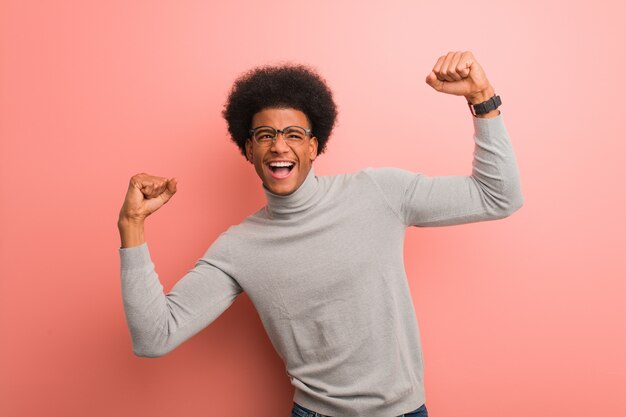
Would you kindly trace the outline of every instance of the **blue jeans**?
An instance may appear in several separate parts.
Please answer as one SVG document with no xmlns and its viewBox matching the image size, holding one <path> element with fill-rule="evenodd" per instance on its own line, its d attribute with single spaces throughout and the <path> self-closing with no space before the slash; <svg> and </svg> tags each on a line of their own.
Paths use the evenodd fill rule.
<svg viewBox="0 0 626 417">
<path fill-rule="evenodd" d="M 305 408 L 294 402 L 294 405 L 291 413 L 291 417 L 329 417 L 331 416 L 326 416 Z M 425 404 L 417 409 L 408 413 L 403 414 L 397 417 L 428 417 L 428 413 Z"/>
</svg>

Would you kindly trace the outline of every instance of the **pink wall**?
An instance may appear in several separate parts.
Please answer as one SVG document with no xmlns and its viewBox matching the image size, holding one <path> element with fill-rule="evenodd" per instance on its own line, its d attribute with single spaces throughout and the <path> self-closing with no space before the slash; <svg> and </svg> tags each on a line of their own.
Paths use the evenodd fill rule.
<svg viewBox="0 0 626 417">
<path fill-rule="evenodd" d="M 445 228 L 408 230 L 405 260 L 425 348 L 427 404 L 433 417 L 612 416 L 625 416 L 626 354 L 624 177 L 625 157 L 625 5 L 619 1 L 582 2 L 550 1 L 480 3 L 463 1 L 307 2 L 276 0 L 271 2 L 115 1 L 110 2 L 3 0 L 0 11 L 0 416 L 245 416 L 288 416 L 293 391 L 249 298 L 244 294 L 211 326 L 162 359 L 133 357 L 120 296 L 117 217 L 130 176 L 141 171 L 180 179 L 175 199 L 147 221 L 146 237 L 163 284 L 169 289 L 195 262 L 219 233 L 265 203 L 258 179 L 228 139 L 220 111 L 233 78 L 254 65 L 288 60 L 315 65 L 335 90 L 341 116 L 327 153 L 315 162 L 320 175 L 354 171 L 369 166 L 396 166 L 437 176 L 470 172 L 472 121 L 463 98 L 438 94 L 423 82 L 438 57 L 451 50 L 472 50 L 503 100 L 502 113 L 518 155 L 526 206 L 512 217 L 502 221 Z"/>
</svg>

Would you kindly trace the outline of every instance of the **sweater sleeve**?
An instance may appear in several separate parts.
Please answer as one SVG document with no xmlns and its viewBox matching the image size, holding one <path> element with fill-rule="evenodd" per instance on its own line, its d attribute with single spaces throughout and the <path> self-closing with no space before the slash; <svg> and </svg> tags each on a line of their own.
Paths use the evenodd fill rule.
<svg viewBox="0 0 626 417">
<path fill-rule="evenodd" d="M 436 176 L 432 177 L 395 168 L 367 169 L 366 173 L 372 178 L 388 203 L 405 225 L 424 226 L 440 226 L 498 219 L 508 216 L 521 207 L 523 202 L 520 186 L 518 169 L 515 155 L 501 115 L 491 118 L 474 118 L 474 140 L 475 144 L 472 174 L 468 176 Z"/>
<path fill-rule="evenodd" d="M 233 303 L 235 299 L 243 290 L 235 279 L 225 272 L 230 266 L 228 246 L 223 233 L 197 262 L 194 268 L 188 271 L 174 286 L 168 294 L 164 294 L 162 285 L 159 280 L 146 243 L 135 247 L 119 249 L 121 264 L 121 281 L 123 304 L 128 326 L 131 334 L 133 351 L 137 356 L 156 357 L 164 355 L 197 333 L 212 322 Z"/>
</svg>

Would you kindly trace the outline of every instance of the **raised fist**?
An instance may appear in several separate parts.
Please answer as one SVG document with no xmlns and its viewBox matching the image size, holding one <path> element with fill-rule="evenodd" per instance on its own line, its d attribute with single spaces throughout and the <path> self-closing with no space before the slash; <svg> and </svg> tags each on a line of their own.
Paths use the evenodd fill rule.
<svg viewBox="0 0 626 417">
<path fill-rule="evenodd" d="M 439 58 L 425 81 L 437 91 L 449 94 L 465 96 L 469 100 L 475 97 L 481 97 L 485 95 L 489 95 L 488 91 L 492 88 L 481 66 L 469 51 L 462 52 L 450 52 L 446 55 Z"/>
<path fill-rule="evenodd" d="M 119 215 L 121 220 L 128 220 L 141 221 L 164 205 L 177 192 L 177 180 L 174 178 L 168 179 L 163 177 L 153 176 L 144 173 L 140 173 L 131 177 L 127 193 Z"/>
</svg>

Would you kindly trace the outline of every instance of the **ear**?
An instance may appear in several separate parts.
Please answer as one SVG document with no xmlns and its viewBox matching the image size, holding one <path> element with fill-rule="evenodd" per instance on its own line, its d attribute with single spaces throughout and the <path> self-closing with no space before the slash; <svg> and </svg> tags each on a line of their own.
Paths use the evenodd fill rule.
<svg viewBox="0 0 626 417">
<path fill-rule="evenodd" d="M 312 137 L 309 141 L 309 157 L 311 161 L 313 161 L 317 158 L 318 141 L 316 137 Z"/>
<path fill-rule="evenodd" d="M 247 160 L 251 163 L 253 163 L 253 161 L 252 154 L 253 156 L 252 147 L 252 141 L 249 139 L 247 139 L 245 143 L 246 157 Z"/>
</svg>

